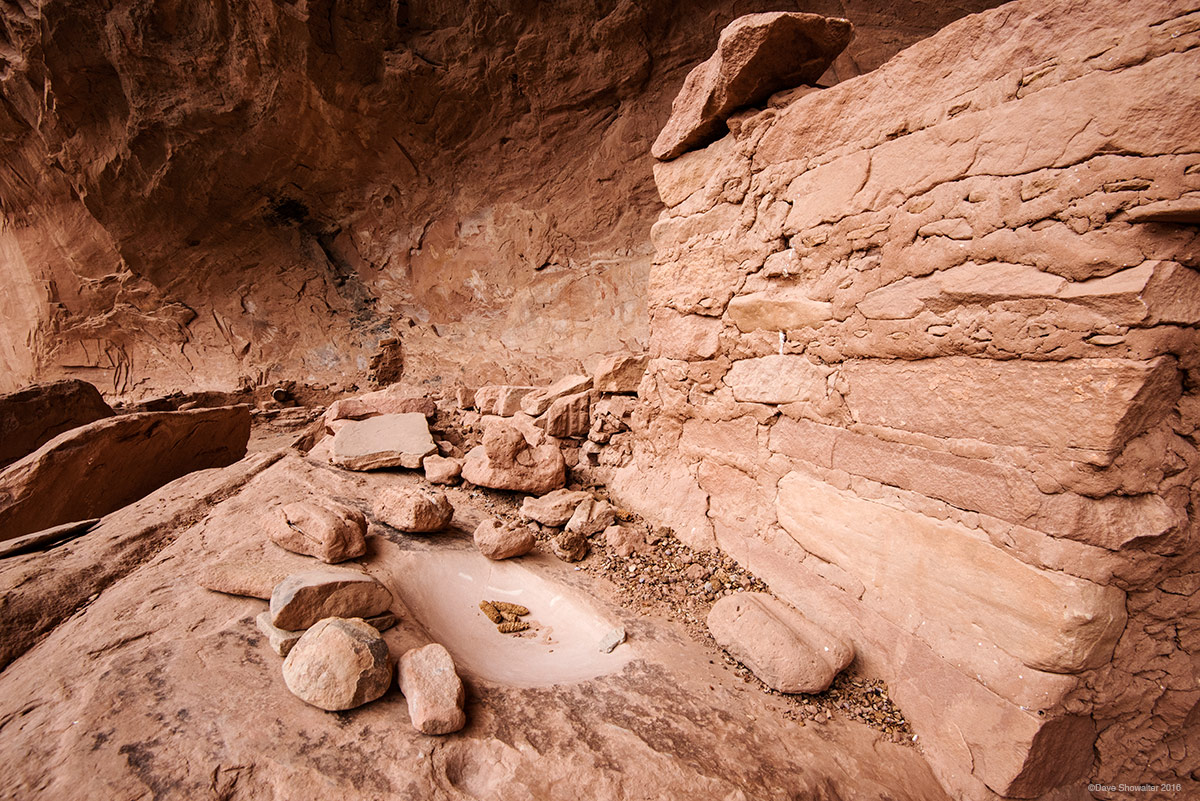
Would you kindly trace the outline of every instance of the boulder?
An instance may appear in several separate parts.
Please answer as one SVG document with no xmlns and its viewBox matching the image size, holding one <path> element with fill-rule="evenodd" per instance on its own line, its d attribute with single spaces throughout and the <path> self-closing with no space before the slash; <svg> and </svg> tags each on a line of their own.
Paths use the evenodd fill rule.
<svg viewBox="0 0 1200 801">
<path fill-rule="evenodd" d="M 294 643 L 283 664 L 283 676 L 288 689 L 307 703 L 328 711 L 336 711 L 354 708 L 380 697 L 385 693 L 391 681 L 392 661 L 386 644 L 378 631 L 363 620 L 332 617 L 318 621 Z"/>
<path fill-rule="evenodd" d="M 570 375 L 560 379 L 547 387 L 536 390 L 523 398 L 520 407 L 521 411 L 535 418 L 545 413 L 554 402 L 569 395 L 575 395 L 590 388 L 592 381 L 591 377 L 580 375 Z"/>
<path fill-rule="evenodd" d="M 284 505 L 272 514 L 273 525 L 269 533 L 271 540 L 287 550 L 311 556 L 331 564 L 362 556 L 366 550 L 365 538 L 367 527 L 366 518 L 359 510 L 327 499 L 320 502 L 300 501 Z"/>
<path fill-rule="evenodd" d="M 554 400 L 538 422 L 549 436 L 560 438 L 581 437 L 587 434 L 590 424 L 591 402 L 591 392 L 586 391 Z"/>
<path fill-rule="evenodd" d="M 45 443 L 62 433 L 91 422 L 113 416 L 113 412 L 93 385 L 80 380 L 64 380 L 32 385 L 16 392 L 0 396 L 0 469 L 36 450 Z"/>
<path fill-rule="evenodd" d="M 534 534 L 527 526 L 503 522 L 494 518 L 486 518 L 474 530 L 474 541 L 481 554 L 492 560 L 500 560 L 525 555 L 533 549 L 536 541 Z"/>
<path fill-rule="evenodd" d="M 523 399 L 538 388 L 530 386 L 491 385 L 480 388 L 476 391 L 474 401 L 476 410 L 483 415 L 495 415 L 503 417 L 511 416 L 520 410 Z"/>
<path fill-rule="evenodd" d="M 610 503 L 589 497 L 579 504 L 565 526 L 567 531 L 578 533 L 585 537 L 589 537 L 604 530 L 615 522 L 616 516 L 616 509 Z"/>
<path fill-rule="evenodd" d="M 308 628 L 319 620 L 329 617 L 370 617 L 384 613 L 392 603 L 392 596 L 386 588 L 372 577 L 356 571 L 333 568 L 323 568 L 290 575 L 275 586 L 270 599 L 271 624 L 283 629 L 296 630 Z"/>
<path fill-rule="evenodd" d="M 573 513 L 580 503 L 591 498 L 590 494 L 584 491 L 564 489 L 553 491 L 539 497 L 530 496 L 525 498 L 520 509 L 521 516 L 526 519 L 535 521 L 544 525 L 558 527 L 565 525 L 570 519 Z"/>
<path fill-rule="evenodd" d="M 706 624 L 717 643 L 745 665 L 763 682 L 777 691 L 787 693 L 817 693 L 827 689 L 837 674 L 851 663 L 854 657 L 853 647 L 804 617 L 801 613 L 766 593 L 739 593 L 718 599 L 709 614 Z"/>
<path fill-rule="evenodd" d="M 377 494 L 374 505 L 375 516 L 382 522 L 400 531 L 408 533 L 426 533 L 444 530 L 450 523 L 454 514 L 454 508 L 444 493 L 438 490 L 419 488 L 387 488 Z"/>
<path fill-rule="evenodd" d="M 490 423 L 485 430 L 482 444 L 474 448 L 467 454 L 462 473 L 464 479 L 480 486 L 525 492 L 539 495 L 561 487 L 565 484 L 565 463 L 559 447 L 550 441 L 536 447 L 530 445 L 523 434 L 515 428 L 501 421 Z"/>
<path fill-rule="evenodd" d="M 0 472 L 0 541 L 67 523 L 106 515 L 143 497 L 171 481 L 193 471 L 230 465 L 244 456 L 250 432 L 250 410 L 246 405 L 179 412 L 149 412 L 105 418 L 60 434 Z"/>
<path fill-rule="evenodd" d="M 715 54 L 689 73 L 672 105 L 671 115 L 652 147 L 652 156 L 664 162 L 717 139 L 726 131 L 725 121 L 736 109 L 760 103 L 779 90 L 815 83 L 851 40 L 854 27 L 846 20 L 805 13 L 774 12 L 751 14 L 736 19 L 721 32 Z"/>
<path fill-rule="evenodd" d="M 419 469 L 425 457 L 438 452 L 424 415 L 416 412 L 400 414 L 385 414 L 359 421 L 346 421 L 337 431 L 333 439 L 331 459 L 332 463 L 346 469 L 362 471 L 396 467 Z"/>
<path fill-rule="evenodd" d="M 450 653 L 440 644 L 432 643 L 425 646 L 407 651 L 400 659 L 398 673 L 398 684 L 407 701 L 410 718 L 415 729 L 425 734 L 434 735 L 448 734 L 462 729 L 466 722 L 464 710 L 465 692 Z"/>
<path fill-rule="evenodd" d="M 596 391 L 604 393 L 636 393 L 649 360 L 648 354 L 637 355 L 625 353 L 606 356 L 602 359 L 593 373 L 592 386 Z"/>
<path fill-rule="evenodd" d="M 423 462 L 423 466 L 427 480 L 434 484 L 451 485 L 459 483 L 462 470 L 462 463 L 460 459 L 442 457 L 437 455 L 426 456 Z"/>
</svg>

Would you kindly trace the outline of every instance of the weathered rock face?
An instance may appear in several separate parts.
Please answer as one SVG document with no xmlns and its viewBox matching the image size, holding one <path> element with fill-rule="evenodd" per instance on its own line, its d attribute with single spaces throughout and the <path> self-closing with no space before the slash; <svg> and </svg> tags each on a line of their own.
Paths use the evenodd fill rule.
<svg viewBox="0 0 1200 801">
<path fill-rule="evenodd" d="M 28 387 L 0 398 L 0 469 L 32 452 L 54 437 L 73 428 L 113 415 L 113 411 L 104 401 L 95 387 L 82 381 L 66 380 Z"/>
<path fill-rule="evenodd" d="M 1200 104 L 1200 39 L 1190 7 L 1169 1 L 1144 5 L 1017 2 L 955 23 L 868 75 L 824 90 L 781 92 L 762 107 L 733 114 L 725 138 L 654 168 L 666 210 L 653 228 L 657 253 L 650 280 L 651 358 L 632 420 L 636 446 L 625 464 L 609 471 L 614 497 L 701 547 L 719 546 L 767 581 L 781 598 L 852 642 L 863 669 L 885 677 L 949 792 L 958 798 L 1033 797 L 1136 774 L 1193 787 L 1197 740 L 1181 732 L 1194 722 L 1200 648 L 1196 541 L 1199 330 L 1197 233 L 1187 208 L 1200 191 L 1200 162 L 1194 154 Z"/>
<path fill-rule="evenodd" d="M 197 470 L 227 466 L 244 456 L 250 431 L 249 407 L 238 406 L 180 412 L 149 412 L 103 419 L 65 432 L 0 472 L 0 539 L 8 539 L 59 524 L 105 515 L 138 499 L 178 477 Z"/>
<path fill-rule="evenodd" d="M 80 376 L 115 394 L 262 384 L 282 377 L 337 384 L 372 367 L 381 378 L 472 375 L 475 383 L 546 381 L 613 350 L 646 344 L 644 284 L 651 256 L 645 233 L 658 209 L 648 150 L 686 73 L 711 53 L 719 30 L 743 12 L 796 9 L 784 2 L 566 3 L 503 8 L 476 0 L 398 4 L 282 3 L 134 2 L 116 5 L 60 0 L 6 7 L 0 159 L 6 226 L 0 236 L 0 392 L 44 377 Z M 804 10 L 851 17 L 858 35 L 826 79 L 847 78 L 875 67 L 906 45 L 995 0 L 908 3 L 901 11 L 877 0 L 817 1 Z"/>
</svg>

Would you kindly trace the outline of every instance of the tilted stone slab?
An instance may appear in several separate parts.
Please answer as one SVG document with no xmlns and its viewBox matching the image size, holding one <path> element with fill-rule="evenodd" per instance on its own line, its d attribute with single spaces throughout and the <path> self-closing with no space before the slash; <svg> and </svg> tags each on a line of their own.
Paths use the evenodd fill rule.
<svg viewBox="0 0 1200 801">
<path fill-rule="evenodd" d="M 93 385 L 79 380 L 63 380 L 29 386 L 15 392 L 0 396 L 0 468 L 20 459 L 61 433 L 97 420 L 113 416 L 113 412 Z"/>
<path fill-rule="evenodd" d="M 857 497 L 794 471 L 780 479 L 775 508 L 781 525 L 804 549 L 850 573 L 866 586 L 862 601 L 909 632 L 916 632 L 925 620 L 934 620 L 954 631 L 969 633 L 990 641 L 1032 668 L 1057 673 L 1073 673 L 1106 664 L 1125 625 L 1125 594 L 1118 589 L 1031 567 L 960 526 Z"/>
<path fill-rule="evenodd" d="M 671 116 L 652 147 L 652 154 L 659 160 L 673 159 L 684 152 L 718 138 L 730 113 L 741 107 L 761 102 L 778 90 L 815 82 L 851 40 L 853 27 L 847 20 L 813 14 L 776 12 L 745 15 L 733 22 L 721 32 L 716 53 L 689 73 L 679 94 L 673 103 Z"/>
<path fill-rule="evenodd" d="M 1093 451 L 1092 458 L 1102 461 L 1119 450 L 1123 444 L 1158 421 L 1173 407 L 1181 392 L 1179 371 L 1173 358 L 1162 357 L 1147 361 L 1112 359 L 1084 359 L 1062 362 L 998 361 L 961 356 L 906 362 L 861 361 L 844 363 L 840 369 L 849 386 L 846 401 L 857 422 L 918 432 L 940 437 L 978 439 L 1001 445 L 1029 446 L 1076 451 L 1078 458 L 1090 458 L 1080 451 Z"/>
<path fill-rule="evenodd" d="M 0 541 L 65 523 L 104 516 L 136 501 L 173 480 L 194 471 L 231 465 L 245 455 L 250 429 L 250 412 L 246 405 L 178 412 L 148 412 L 107 418 L 64 432 L 0 472 Z"/>
</svg>

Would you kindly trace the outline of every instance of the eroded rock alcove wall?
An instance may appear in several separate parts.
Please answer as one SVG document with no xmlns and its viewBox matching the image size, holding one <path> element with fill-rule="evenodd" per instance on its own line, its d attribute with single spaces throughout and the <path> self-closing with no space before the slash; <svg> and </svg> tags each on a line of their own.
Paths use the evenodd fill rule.
<svg viewBox="0 0 1200 801">
<path fill-rule="evenodd" d="M 654 168 L 667 207 L 652 231 L 657 254 L 650 278 L 651 354 L 633 454 L 611 473 L 620 499 L 665 522 L 690 543 L 724 549 L 798 608 L 853 638 L 863 668 L 885 676 L 940 776 L 957 798 L 1032 797 L 1093 781 L 1196 781 L 1200 646 L 1196 507 L 1200 286 L 1195 205 L 1200 179 L 1197 131 L 1200 17 L 1181 2 L 1091 4 L 1017 2 L 955 23 L 872 73 L 829 89 L 782 92 L 765 108 L 733 117 L 726 138 Z"/>
<path fill-rule="evenodd" d="M 660 206 L 648 152 L 685 72 L 709 53 L 723 25 L 749 11 L 798 8 L 853 18 L 859 37 L 826 78 L 834 81 L 874 68 L 905 46 L 993 0 L 909 4 L 900 10 L 873 1 L 525 3 L 265 0 L 244 3 L 51 0 L 0 8 L 0 184 L 4 221 L 0 236 L 0 392 L 54 377 L 84 377 L 110 395 L 141 396 L 175 390 L 225 390 L 286 380 L 315 384 L 363 383 L 378 353 L 393 378 L 430 383 L 546 380 L 607 351 L 646 345 L 645 287 L 652 250 L 645 235 Z"/>
</svg>

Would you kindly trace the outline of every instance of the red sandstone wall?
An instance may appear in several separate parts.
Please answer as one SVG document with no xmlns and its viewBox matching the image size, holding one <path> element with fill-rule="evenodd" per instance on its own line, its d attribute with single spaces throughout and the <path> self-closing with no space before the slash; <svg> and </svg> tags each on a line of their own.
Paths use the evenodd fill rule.
<svg viewBox="0 0 1200 801">
<path fill-rule="evenodd" d="M 0 392 L 38 378 L 82 376 L 111 394 L 142 395 L 174 389 L 230 389 L 240 384 L 362 382 L 381 339 L 400 338 L 409 381 L 433 383 L 547 379 L 607 351 L 647 344 L 645 288 L 652 251 L 646 232 L 659 209 L 648 152 L 686 70 L 709 53 L 722 26 L 741 13 L 798 6 L 796 2 L 759 1 L 494 3 L 301 0 L 92 2 L 50 0 L 0 7 Z M 834 68 L 831 81 L 873 68 L 908 44 L 992 0 L 905 4 L 813 0 L 802 7 L 859 21 L 860 37 Z"/>
<path fill-rule="evenodd" d="M 1181 782 L 1195 792 L 1200 768 L 1200 597 L 1197 517 L 1200 287 L 1199 16 L 1183 3 L 1015 3 L 957 22 L 870 74 L 815 93 L 781 93 L 765 108 L 736 116 L 726 139 L 654 168 L 667 207 L 652 231 L 656 255 L 650 278 L 651 350 L 634 453 L 612 476 L 621 500 L 674 527 L 687 542 L 726 550 L 804 612 L 853 639 L 863 668 L 885 677 L 951 794 L 964 798 L 1078 793 L 1088 780 L 1112 784 Z"/>
</svg>

